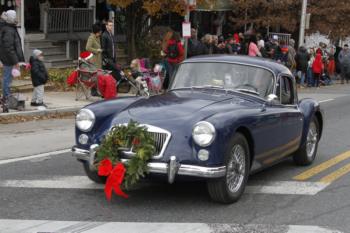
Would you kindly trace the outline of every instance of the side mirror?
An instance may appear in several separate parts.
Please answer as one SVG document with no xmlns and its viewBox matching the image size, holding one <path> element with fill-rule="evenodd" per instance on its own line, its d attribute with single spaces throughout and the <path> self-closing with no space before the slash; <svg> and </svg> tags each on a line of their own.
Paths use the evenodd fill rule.
<svg viewBox="0 0 350 233">
<path fill-rule="evenodd" d="M 278 98 L 278 96 L 274 94 L 269 94 L 267 97 L 267 102 L 271 104 L 275 104 L 279 103 Z"/>
</svg>

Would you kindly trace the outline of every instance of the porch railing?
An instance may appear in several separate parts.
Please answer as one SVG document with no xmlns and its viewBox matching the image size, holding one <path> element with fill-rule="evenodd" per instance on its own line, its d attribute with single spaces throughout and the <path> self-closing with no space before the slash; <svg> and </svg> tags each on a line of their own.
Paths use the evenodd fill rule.
<svg viewBox="0 0 350 233">
<path fill-rule="evenodd" d="M 91 28 L 94 20 L 94 13 L 93 9 L 83 8 L 50 8 L 45 12 L 44 21 L 44 32 L 47 36 L 48 33 L 72 33 L 87 32 L 91 31 Z"/>
</svg>

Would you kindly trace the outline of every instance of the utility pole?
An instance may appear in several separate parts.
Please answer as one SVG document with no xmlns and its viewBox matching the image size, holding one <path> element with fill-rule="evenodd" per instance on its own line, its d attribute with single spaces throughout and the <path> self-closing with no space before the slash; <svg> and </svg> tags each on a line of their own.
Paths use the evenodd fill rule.
<svg viewBox="0 0 350 233">
<path fill-rule="evenodd" d="M 185 20 L 186 23 L 190 22 L 190 15 L 189 2 L 187 2 Z M 188 38 L 185 38 L 184 45 L 185 55 L 185 59 L 187 58 L 188 46 Z"/>
<path fill-rule="evenodd" d="M 306 13 L 307 7 L 307 0 L 302 0 L 302 5 L 301 18 L 300 23 L 299 40 L 299 47 L 303 45 L 304 44 L 305 30 Z"/>
</svg>

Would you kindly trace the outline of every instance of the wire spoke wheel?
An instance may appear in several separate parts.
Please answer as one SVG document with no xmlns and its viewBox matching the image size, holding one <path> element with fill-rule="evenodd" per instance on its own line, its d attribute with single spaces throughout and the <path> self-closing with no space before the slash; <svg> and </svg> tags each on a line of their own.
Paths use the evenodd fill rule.
<svg viewBox="0 0 350 233">
<path fill-rule="evenodd" d="M 231 153 L 231 158 L 229 162 L 228 162 L 226 178 L 228 187 L 231 192 L 237 192 L 240 188 L 243 182 L 245 173 L 245 157 L 246 155 L 244 149 L 241 145 L 236 145 L 232 148 Z"/>
</svg>

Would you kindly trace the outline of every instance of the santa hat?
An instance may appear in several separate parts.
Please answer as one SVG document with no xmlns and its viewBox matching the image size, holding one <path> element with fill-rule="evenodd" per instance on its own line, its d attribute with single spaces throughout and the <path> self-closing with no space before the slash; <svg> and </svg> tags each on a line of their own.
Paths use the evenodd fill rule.
<svg viewBox="0 0 350 233">
<path fill-rule="evenodd" d="M 92 58 L 93 56 L 93 54 L 92 53 L 88 51 L 85 51 L 80 53 L 80 58 L 86 60 L 88 60 Z"/>
</svg>

